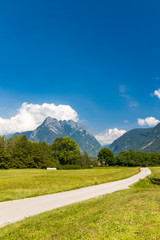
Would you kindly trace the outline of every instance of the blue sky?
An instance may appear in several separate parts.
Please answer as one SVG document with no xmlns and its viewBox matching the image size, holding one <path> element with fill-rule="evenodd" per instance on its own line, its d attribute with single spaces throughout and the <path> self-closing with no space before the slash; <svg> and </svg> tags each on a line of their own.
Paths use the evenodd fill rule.
<svg viewBox="0 0 160 240">
<path fill-rule="evenodd" d="M 93 1 L 84 0 L 78 1 L 55 1 L 44 0 L 32 1 L 28 0 L 20 1 L 11 1 L 7 0 L 0 2 L 0 118 L 9 118 L 15 115 L 24 102 L 35 104 L 51 103 L 69 105 L 78 113 L 79 121 L 88 126 L 94 134 L 115 128 L 127 130 L 140 126 L 137 121 L 138 118 L 144 119 L 151 116 L 160 119 L 160 101 L 157 95 L 153 95 L 154 91 L 160 88 L 160 10 L 160 1 L 117 1 Z"/>
</svg>

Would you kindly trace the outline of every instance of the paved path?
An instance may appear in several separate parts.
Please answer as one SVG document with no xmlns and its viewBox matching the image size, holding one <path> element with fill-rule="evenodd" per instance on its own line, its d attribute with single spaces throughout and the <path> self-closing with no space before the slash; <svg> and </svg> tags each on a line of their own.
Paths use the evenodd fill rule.
<svg viewBox="0 0 160 240">
<path fill-rule="evenodd" d="M 127 189 L 132 184 L 144 178 L 152 172 L 147 168 L 141 168 L 141 172 L 127 179 L 106 183 L 98 185 L 91 186 L 65 192 L 58 193 L 41 196 L 37 197 L 18 200 L 9 201 L 0 203 L 0 228 L 8 224 L 16 222 L 23 219 L 37 214 L 64 206 L 97 197 L 120 190 Z"/>
</svg>

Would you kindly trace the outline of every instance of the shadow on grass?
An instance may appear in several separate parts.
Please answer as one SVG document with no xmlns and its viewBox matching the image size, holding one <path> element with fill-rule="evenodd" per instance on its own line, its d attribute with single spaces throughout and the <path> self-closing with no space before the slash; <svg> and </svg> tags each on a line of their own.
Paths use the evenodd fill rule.
<svg viewBox="0 0 160 240">
<path fill-rule="evenodd" d="M 151 183 L 154 184 L 159 185 L 160 187 L 160 179 L 158 178 L 150 178 Z"/>
</svg>

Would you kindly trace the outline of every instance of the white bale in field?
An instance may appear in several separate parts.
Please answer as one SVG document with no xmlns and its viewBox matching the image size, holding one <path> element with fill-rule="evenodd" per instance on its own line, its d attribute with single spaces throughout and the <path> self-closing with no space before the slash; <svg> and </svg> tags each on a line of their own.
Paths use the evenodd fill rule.
<svg viewBox="0 0 160 240">
<path fill-rule="evenodd" d="M 47 168 L 47 170 L 57 170 L 57 168 Z"/>
</svg>

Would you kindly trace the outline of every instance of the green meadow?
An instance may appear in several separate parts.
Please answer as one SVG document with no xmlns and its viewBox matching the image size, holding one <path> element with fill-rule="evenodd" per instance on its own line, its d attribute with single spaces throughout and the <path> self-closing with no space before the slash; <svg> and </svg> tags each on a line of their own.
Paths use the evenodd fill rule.
<svg viewBox="0 0 160 240">
<path fill-rule="evenodd" d="M 75 189 L 87 186 L 108 182 L 126 178 L 135 174 L 139 172 L 139 167 L 134 168 L 118 167 L 108 167 L 106 168 L 85 169 L 79 170 L 56 170 L 28 169 L 4 170 L 0 170 L 0 202 L 5 201 L 30 197 L 33 197 L 41 195 L 48 194 Z"/>
<path fill-rule="evenodd" d="M 160 184 L 159 186 L 160 178 L 160 167 L 151 167 L 152 175 L 144 179 L 133 185 L 130 189 L 121 191 L 106 195 L 97 199 L 93 199 L 61 208 L 35 216 L 5 227 L 0 230 L 0 239 L 30 239 L 50 239 L 68 240 L 86 239 L 97 240 L 101 239 L 122 240 L 133 240 L 131 239 L 147 240 L 160 239 Z"/>
</svg>

